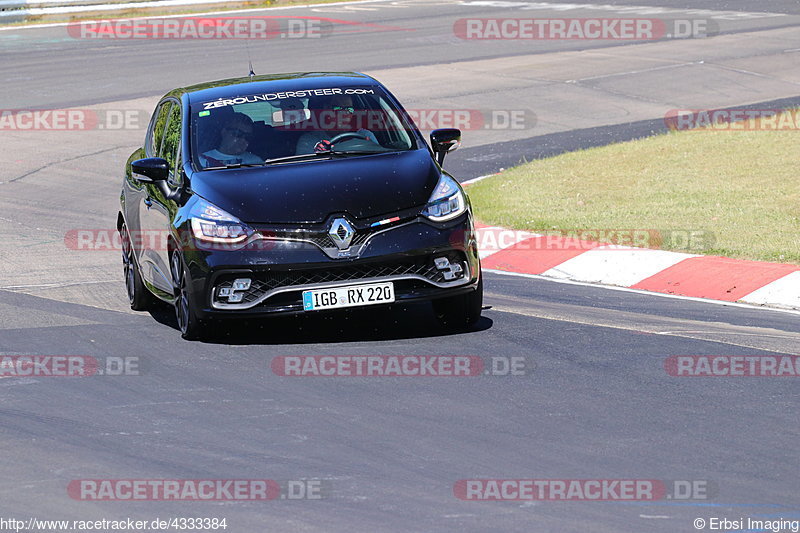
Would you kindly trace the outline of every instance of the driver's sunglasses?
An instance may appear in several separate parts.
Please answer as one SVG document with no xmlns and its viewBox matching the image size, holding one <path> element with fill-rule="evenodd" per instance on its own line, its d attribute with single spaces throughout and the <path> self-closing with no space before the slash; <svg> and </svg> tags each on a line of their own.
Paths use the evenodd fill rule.
<svg viewBox="0 0 800 533">
<path fill-rule="evenodd" d="M 224 129 L 231 133 L 234 136 L 240 138 L 246 138 L 252 133 L 238 128 L 230 127 L 225 127 Z"/>
<path fill-rule="evenodd" d="M 332 106 L 332 111 L 345 111 L 351 114 L 355 112 L 355 108 L 352 106 L 341 106 L 336 105 Z"/>
</svg>

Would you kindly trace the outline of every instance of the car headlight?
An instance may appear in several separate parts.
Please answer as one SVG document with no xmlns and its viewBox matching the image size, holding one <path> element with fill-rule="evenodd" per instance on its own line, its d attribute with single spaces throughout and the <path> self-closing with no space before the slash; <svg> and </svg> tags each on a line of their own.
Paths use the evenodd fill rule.
<svg viewBox="0 0 800 533">
<path fill-rule="evenodd" d="M 422 214 L 433 221 L 440 222 L 450 220 L 459 216 L 466 211 L 466 202 L 463 191 L 457 182 L 452 178 L 447 175 L 443 174 L 436 186 Z"/>
<path fill-rule="evenodd" d="M 199 198 L 189 213 L 192 231 L 195 238 L 201 241 L 216 243 L 224 243 L 233 244 L 242 242 L 254 233 L 253 229 L 225 211 L 201 198 Z"/>
</svg>

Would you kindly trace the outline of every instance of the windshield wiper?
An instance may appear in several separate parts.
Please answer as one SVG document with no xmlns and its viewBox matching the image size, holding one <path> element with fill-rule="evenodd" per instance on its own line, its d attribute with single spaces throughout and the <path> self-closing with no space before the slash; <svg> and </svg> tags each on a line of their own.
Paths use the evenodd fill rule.
<svg viewBox="0 0 800 533">
<path fill-rule="evenodd" d="M 233 163 L 222 166 L 206 167 L 202 170 L 215 170 L 236 168 L 264 166 L 265 163 Z"/>
<path fill-rule="evenodd" d="M 318 152 L 316 153 L 311 153 L 301 154 L 270 159 L 265 160 L 263 164 L 265 165 L 307 159 L 312 159 L 317 158 L 323 156 L 330 156 L 330 152 Z"/>
<path fill-rule="evenodd" d="M 297 161 L 307 159 L 314 159 L 322 157 L 330 157 L 338 155 L 362 155 L 386 153 L 393 150 L 384 151 L 366 150 L 351 150 L 341 151 L 334 150 L 330 151 L 301 154 L 270 159 L 268 159 L 260 163 L 234 163 L 221 166 L 207 167 L 202 170 L 218 170 L 249 167 L 259 167 L 286 162 Z"/>
<path fill-rule="evenodd" d="M 338 151 L 335 150 L 331 151 L 327 151 L 301 154 L 270 159 L 266 160 L 258 166 L 264 165 L 277 164 L 285 162 L 298 161 L 308 159 L 315 159 L 323 157 L 331 157 L 337 155 L 346 155 L 384 153 L 385 152 L 367 151 Z"/>
<path fill-rule="evenodd" d="M 336 150 L 334 149 L 327 153 L 334 155 L 360 155 L 379 154 L 388 153 L 396 150 L 389 149 L 377 150 Z"/>
<path fill-rule="evenodd" d="M 208 167 L 204 168 L 204 170 L 213 170 L 228 169 L 248 167 L 260 167 L 268 165 L 312 158 L 317 158 L 321 156 L 330 156 L 330 152 L 325 152 L 321 153 L 311 153 L 268 159 L 262 162 L 256 163 L 233 163 L 222 166 Z"/>
</svg>

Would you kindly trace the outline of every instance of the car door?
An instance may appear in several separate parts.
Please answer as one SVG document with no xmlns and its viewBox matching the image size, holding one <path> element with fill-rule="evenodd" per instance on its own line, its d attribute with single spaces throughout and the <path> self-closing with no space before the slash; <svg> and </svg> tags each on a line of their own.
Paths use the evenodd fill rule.
<svg viewBox="0 0 800 533">
<path fill-rule="evenodd" d="M 134 247 L 137 251 L 137 257 L 142 277 L 146 283 L 152 285 L 154 277 L 154 247 L 147 238 L 150 208 L 152 204 L 148 188 L 142 183 L 132 178 L 130 182 L 131 187 L 126 216 Z M 155 157 L 160 150 L 170 109 L 173 104 L 172 100 L 163 101 L 157 105 L 150 122 L 145 140 L 144 148 L 138 157 Z"/>
<path fill-rule="evenodd" d="M 169 234 L 170 215 L 169 202 L 165 194 L 165 188 L 160 184 L 150 183 L 144 185 L 144 197 L 140 206 L 140 221 L 142 228 L 142 274 L 146 280 L 157 288 L 172 295 L 173 289 L 167 256 L 167 238 Z M 180 103 L 171 99 L 161 103 L 148 147 L 148 157 L 162 157 L 171 164 L 170 173 L 174 172 L 176 146 L 180 137 Z"/>
<path fill-rule="evenodd" d="M 147 185 L 152 189 L 152 203 L 151 214 L 154 224 L 160 228 L 159 245 L 155 252 L 157 268 L 163 273 L 171 292 L 173 288 L 169 256 L 168 239 L 174 218 L 178 208 L 174 198 L 166 197 L 165 190 L 176 191 L 183 183 L 183 174 L 181 154 L 182 112 L 180 103 L 176 101 L 170 109 L 167 123 L 161 148 L 158 156 L 166 160 L 169 165 L 169 171 L 166 188 L 152 184 Z"/>
</svg>

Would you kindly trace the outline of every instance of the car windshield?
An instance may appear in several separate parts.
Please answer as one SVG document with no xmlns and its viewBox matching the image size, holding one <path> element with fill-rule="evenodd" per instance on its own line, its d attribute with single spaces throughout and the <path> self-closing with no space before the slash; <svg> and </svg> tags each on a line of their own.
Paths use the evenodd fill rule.
<svg viewBox="0 0 800 533">
<path fill-rule="evenodd" d="M 252 166 L 324 157 L 341 157 L 409 150 L 415 148 L 414 137 L 391 102 L 379 87 L 324 88 L 241 95 L 234 97 L 192 104 L 191 134 L 195 168 L 206 169 Z"/>
</svg>

